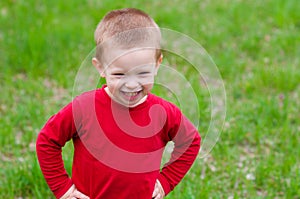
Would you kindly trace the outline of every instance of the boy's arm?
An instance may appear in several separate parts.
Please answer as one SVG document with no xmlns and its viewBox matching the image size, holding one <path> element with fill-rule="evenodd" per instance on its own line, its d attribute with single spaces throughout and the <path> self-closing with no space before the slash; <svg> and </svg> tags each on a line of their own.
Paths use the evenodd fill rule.
<svg viewBox="0 0 300 199">
<path fill-rule="evenodd" d="M 72 199 L 76 198 L 81 199 L 89 199 L 89 197 L 80 192 L 76 189 L 75 185 L 72 185 L 68 191 L 61 197 L 59 198 L 62 199 Z"/>
<path fill-rule="evenodd" d="M 42 129 L 38 136 L 36 143 L 36 148 L 38 160 L 43 174 L 45 178 L 48 185 L 56 197 L 59 198 L 65 194 L 69 190 L 72 185 L 72 181 L 69 177 L 64 167 L 62 156 L 62 148 L 68 140 L 69 141 L 76 132 L 73 116 L 72 107 L 72 102 L 55 115 L 51 117 Z"/>
<path fill-rule="evenodd" d="M 179 183 L 188 171 L 196 158 L 199 151 L 200 147 L 201 138 L 198 132 L 188 119 L 184 116 L 182 116 L 182 120 L 175 137 L 173 139 L 174 145 L 175 145 L 169 162 L 165 164 L 158 178 L 158 179 L 162 186 L 166 195 L 173 190 L 175 186 Z"/>
</svg>

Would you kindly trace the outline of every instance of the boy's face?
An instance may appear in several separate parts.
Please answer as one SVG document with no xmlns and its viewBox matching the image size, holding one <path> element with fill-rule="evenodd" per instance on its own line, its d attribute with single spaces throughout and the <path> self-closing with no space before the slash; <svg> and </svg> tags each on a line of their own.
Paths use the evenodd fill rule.
<svg viewBox="0 0 300 199">
<path fill-rule="evenodd" d="M 162 57 L 158 60 L 155 59 L 155 50 L 149 49 L 142 49 L 132 50 L 128 51 L 115 51 L 111 53 L 108 57 L 107 55 L 105 60 L 112 60 L 107 62 L 109 66 L 103 67 L 94 57 L 93 63 L 96 67 L 100 73 L 102 77 L 106 78 L 107 86 L 114 100 L 128 107 L 132 107 L 136 104 L 151 91 L 154 81 L 154 77 L 157 73 L 158 68 L 162 60 Z"/>
</svg>

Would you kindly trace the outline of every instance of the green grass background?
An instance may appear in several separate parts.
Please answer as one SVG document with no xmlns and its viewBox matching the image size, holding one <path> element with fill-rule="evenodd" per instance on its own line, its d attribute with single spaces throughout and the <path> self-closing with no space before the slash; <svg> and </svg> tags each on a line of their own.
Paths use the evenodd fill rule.
<svg viewBox="0 0 300 199">
<path fill-rule="evenodd" d="M 299 148 L 300 138 L 300 68 L 299 64 L 300 50 L 300 4 L 298 0 L 234 0 L 140 1 L 112 1 L 104 0 L 66 1 L 2 0 L 0 4 L 0 166 L 0 198 L 53 198 L 40 172 L 35 153 L 35 141 L 39 131 L 48 118 L 72 99 L 72 91 L 76 73 L 83 60 L 94 47 L 93 32 L 98 22 L 105 13 L 111 10 L 126 7 L 134 7 L 142 9 L 151 15 L 161 27 L 175 30 L 188 35 L 202 45 L 208 52 L 218 67 L 224 81 L 227 97 L 227 113 L 225 125 L 219 141 L 207 158 L 197 160 L 186 177 L 167 198 L 193 199 L 208 198 L 300 198 L 300 152 Z M 68 172 L 71 168 L 72 148 L 69 143 L 64 150 L 64 157 Z M 204 116 L 201 120 L 200 128 L 209 125 L 209 115 L 204 111 Z M 156 92 L 161 93 L 159 87 Z"/>
</svg>

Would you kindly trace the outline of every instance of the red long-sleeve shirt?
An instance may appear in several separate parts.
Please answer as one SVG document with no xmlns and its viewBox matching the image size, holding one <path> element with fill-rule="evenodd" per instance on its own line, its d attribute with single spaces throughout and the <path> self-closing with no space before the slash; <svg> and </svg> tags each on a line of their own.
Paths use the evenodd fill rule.
<svg viewBox="0 0 300 199">
<path fill-rule="evenodd" d="M 176 106 L 154 95 L 149 94 L 146 101 L 133 108 L 125 107 L 112 101 L 105 91 L 103 88 L 85 93 L 77 97 L 69 104 L 49 119 L 38 135 L 36 146 L 39 163 L 43 174 L 50 188 L 58 199 L 74 184 L 78 190 L 92 198 L 124 199 L 130 198 L 134 199 L 151 198 L 156 179 L 160 181 L 166 194 L 173 190 L 190 168 L 198 153 L 201 139 L 197 131 Z M 71 178 L 67 175 L 62 159 L 61 150 L 65 143 L 72 139 L 74 146 L 74 155 Z M 164 147 L 170 141 L 174 141 L 174 148 L 170 161 L 160 170 L 161 159 Z"/>
</svg>

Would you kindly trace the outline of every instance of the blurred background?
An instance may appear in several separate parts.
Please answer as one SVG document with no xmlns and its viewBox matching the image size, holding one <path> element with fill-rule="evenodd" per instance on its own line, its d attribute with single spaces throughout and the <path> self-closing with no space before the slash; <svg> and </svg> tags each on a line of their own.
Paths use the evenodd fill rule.
<svg viewBox="0 0 300 199">
<path fill-rule="evenodd" d="M 72 92 L 75 76 L 82 62 L 94 47 L 93 33 L 100 19 L 110 10 L 128 7 L 135 7 L 143 10 L 153 17 L 160 27 L 167 28 L 186 34 L 203 46 L 217 65 L 225 85 L 227 97 L 227 114 L 223 132 L 212 152 L 206 157 L 197 159 L 191 171 L 167 198 L 198 198 L 300 198 L 300 152 L 299 148 L 300 138 L 300 64 L 300 2 L 296 0 L 267 0 L 263 1 L 221 0 L 210 1 L 206 0 L 168 1 L 113 1 L 103 0 L 67 1 L 1 0 L 0 5 L 0 167 L 0 198 L 54 198 L 46 184 L 38 166 L 35 153 L 35 139 L 47 119 L 72 99 Z M 72 152 L 72 144 L 67 144 L 63 151 L 67 170 L 71 172 Z M 209 114 L 200 119 L 201 125 L 207 126 L 209 122 Z"/>
</svg>

